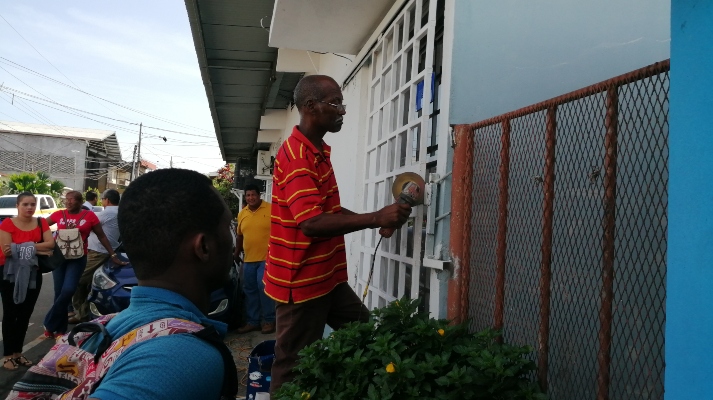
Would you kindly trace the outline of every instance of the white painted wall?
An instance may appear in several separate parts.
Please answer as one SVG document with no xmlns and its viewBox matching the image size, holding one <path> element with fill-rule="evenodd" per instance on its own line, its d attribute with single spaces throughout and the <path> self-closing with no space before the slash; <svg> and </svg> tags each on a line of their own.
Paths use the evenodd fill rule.
<svg viewBox="0 0 713 400">
<path fill-rule="evenodd" d="M 585 1 L 559 0 L 509 0 L 489 1 L 455 0 L 454 44 L 450 120 L 451 124 L 472 123 L 551 98 L 645 66 L 669 58 L 670 34 L 670 0 L 607 0 Z"/>
</svg>

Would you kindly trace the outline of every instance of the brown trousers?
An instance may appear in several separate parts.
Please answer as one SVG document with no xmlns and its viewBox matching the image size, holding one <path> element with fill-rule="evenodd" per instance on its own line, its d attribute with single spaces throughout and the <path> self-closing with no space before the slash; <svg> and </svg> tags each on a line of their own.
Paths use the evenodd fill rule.
<svg viewBox="0 0 713 400">
<path fill-rule="evenodd" d="M 332 329 L 337 330 L 347 323 L 357 321 L 367 322 L 369 318 L 369 311 L 361 302 L 359 298 L 347 283 L 340 283 L 329 293 L 321 297 L 298 304 L 277 302 L 276 311 L 276 335 L 275 360 L 272 366 L 270 392 L 274 393 L 285 383 L 292 381 L 297 373 L 291 370 L 297 365 L 298 352 L 315 341 L 322 338 L 325 325 L 329 325 Z"/>
</svg>

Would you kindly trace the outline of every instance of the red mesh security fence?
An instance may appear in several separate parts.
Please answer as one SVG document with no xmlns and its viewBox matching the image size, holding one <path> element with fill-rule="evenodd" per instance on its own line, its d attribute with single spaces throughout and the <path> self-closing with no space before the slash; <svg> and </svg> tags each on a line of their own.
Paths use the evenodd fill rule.
<svg viewBox="0 0 713 400">
<path fill-rule="evenodd" d="M 537 378 L 552 400 L 575 399 L 663 399 L 668 159 L 668 60 L 556 98 L 468 126 L 456 126 L 466 150 L 455 152 L 454 166 L 467 161 L 469 167 L 458 181 L 454 169 L 454 193 L 471 193 L 473 199 L 461 204 L 469 205 L 465 230 L 452 231 L 451 242 L 458 242 L 462 253 L 453 255 L 463 261 L 460 286 L 459 320 L 469 319 L 473 331 L 493 326 L 502 329 L 505 341 L 534 346 L 533 358 L 538 366 Z"/>
</svg>

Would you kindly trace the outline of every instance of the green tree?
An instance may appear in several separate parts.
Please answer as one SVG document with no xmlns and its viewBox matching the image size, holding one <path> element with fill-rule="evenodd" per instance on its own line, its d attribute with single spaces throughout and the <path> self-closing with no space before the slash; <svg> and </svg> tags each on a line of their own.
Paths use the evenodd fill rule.
<svg viewBox="0 0 713 400">
<path fill-rule="evenodd" d="M 227 164 L 218 171 L 218 176 L 213 179 L 213 185 L 225 200 L 233 216 L 236 217 L 241 208 L 241 205 L 237 196 L 234 195 L 231 191 L 233 186 L 234 178 L 235 164 Z"/>
<path fill-rule="evenodd" d="M 36 194 L 47 194 L 57 198 L 60 194 L 65 185 L 60 180 L 51 180 L 50 176 L 46 173 L 41 171 L 36 173 L 28 172 L 24 172 L 10 175 L 8 184 L 9 192 L 14 194 L 26 191 Z"/>
</svg>

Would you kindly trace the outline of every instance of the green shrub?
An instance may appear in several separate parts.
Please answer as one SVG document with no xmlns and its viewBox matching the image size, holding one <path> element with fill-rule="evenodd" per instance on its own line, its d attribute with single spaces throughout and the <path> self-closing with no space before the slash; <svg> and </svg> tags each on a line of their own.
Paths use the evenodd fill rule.
<svg viewBox="0 0 713 400">
<path fill-rule="evenodd" d="M 429 319 L 427 315 L 417 313 L 418 300 L 402 299 L 372 313 L 374 321 L 367 323 L 352 323 L 335 332 L 328 338 L 316 342 L 301 351 L 296 380 L 281 387 L 273 398 L 279 399 L 300 400 L 309 399 L 330 400 L 379 399 L 407 400 L 417 399 L 444 400 L 490 399 L 495 400 L 518 399 L 546 399 L 535 382 L 530 381 L 528 375 L 535 370 L 535 363 L 524 357 L 532 352 L 531 348 L 498 343 L 498 331 L 489 329 L 470 335 L 465 325 L 449 326 L 448 321 Z"/>
</svg>

